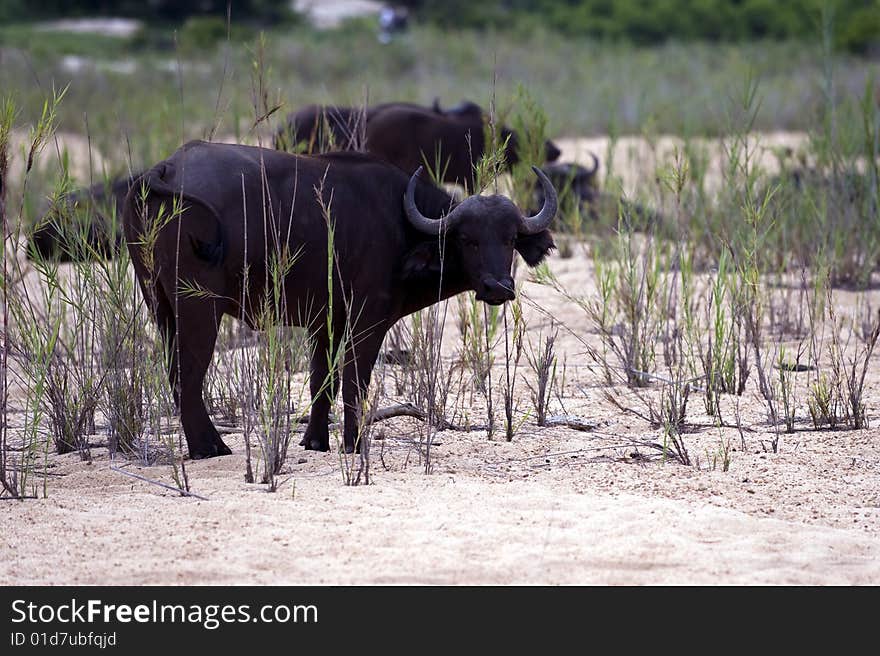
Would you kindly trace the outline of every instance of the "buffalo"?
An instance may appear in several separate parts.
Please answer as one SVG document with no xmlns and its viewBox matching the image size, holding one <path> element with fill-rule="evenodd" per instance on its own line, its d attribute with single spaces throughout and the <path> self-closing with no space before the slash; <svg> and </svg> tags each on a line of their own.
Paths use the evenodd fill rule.
<svg viewBox="0 0 880 656">
<path fill-rule="evenodd" d="M 89 261 L 96 257 L 108 259 L 116 255 L 123 246 L 122 232 L 119 223 L 125 198 L 134 181 L 140 177 L 141 173 L 128 176 L 121 176 L 64 194 L 54 200 L 46 199 L 41 206 L 38 219 L 28 237 L 27 257 L 32 260 L 38 258 L 60 262 Z"/>
<path fill-rule="evenodd" d="M 553 163 L 540 167 L 563 197 L 567 192 L 578 205 L 582 213 L 591 213 L 600 193 L 598 180 L 599 160 L 595 154 L 590 153 L 593 163 L 592 168 L 587 168 L 581 165 L 572 163 Z M 539 207 L 543 205 L 544 199 L 543 190 L 539 185 L 535 190 L 535 206 Z"/>
<path fill-rule="evenodd" d="M 305 327 L 311 342 L 310 390 L 312 398 L 309 422 L 301 445 L 310 450 L 329 450 L 328 414 L 342 369 L 344 412 L 344 449 L 350 453 L 359 447 L 358 410 L 386 332 L 400 318 L 466 290 L 475 290 L 477 298 L 494 306 L 515 298 L 511 269 L 515 250 L 530 267 L 538 265 L 555 245 L 548 228 L 558 208 L 555 190 L 545 175 L 535 167 L 547 200 L 536 216 L 526 216 L 505 196 L 471 196 L 458 203 L 447 193 L 420 178 L 420 169 L 411 175 L 369 154 L 346 152 L 307 156 L 248 146 L 193 141 L 147 171 L 125 201 L 123 224 L 135 271 L 170 356 L 169 378 L 192 459 L 230 454 L 210 420 L 202 396 L 203 381 L 213 353 L 221 317 L 227 313 L 258 330 L 257 308 L 274 298 L 286 324 Z M 267 273 L 274 259 L 288 255 L 281 291 L 268 282 Z M 201 290 L 198 294 L 180 293 L 181 287 Z M 344 358 L 330 358 L 342 348 Z"/>
<path fill-rule="evenodd" d="M 576 163 L 555 163 L 543 166 L 542 170 L 559 192 L 562 209 L 560 216 L 576 208 L 580 217 L 586 217 L 594 221 L 603 219 L 613 225 L 622 218 L 635 229 L 661 229 L 666 222 L 660 213 L 639 203 L 602 190 L 598 181 L 599 159 L 591 151 L 592 167 L 588 168 Z M 541 207 L 544 202 L 544 190 L 539 186 L 534 191 L 531 209 Z"/>
<path fill-rule="evenodd" d="M 308 154 L 312 154 L 337 150 L 364 150 L 365 128 L 367 121 L 385 110 L 396 108 L 404 108 L 418 110 L 428 109 L 421 105 L 407 102 L 387 102 L 369 106 L 359 107 L 324 105 L 309 105 L 287 115 L 284 125 L 275 132 L 274 139 L 274 147 L 280 150 L 291 151 L 301 148 Z M 437 97 L 429 110 L 440 116 L 467 117 L 482 118 L 482 109 L 475 103 L 465 100 L 447 109 L 442 108 Z"/>
<path fill-rule="evenodd" d="M 288 116 L 287 125 L 276 135 L 275 148 L 286 149 L 292 143 L 306 143 L 306 153 L 324 150 L 328 144 L 334 149 L 359 150 L 369 152 L 410 173 L 425 163 L 436 168 L 437 178 L 444 182 L 461 184 L 468 190 L 474 190 L 474 165 L 486 153 L 485 135 L 486 115 L 476 104 L 466 101 L 444 112 L 437 101 L 430 108 L 408 103 L 388 103 L 365 108 L 310 106 Z M 499 143 L 504 145 L 506 165 L 511 166 L 520 161 L 518 135 L 507 126 L 499 126 Z M 544 143 L 544 160 L 552 163 L 560 156 L 560 150 L 551 140 Z"/>
<path fill-rule="evenodd" d="M 442 115 L 462 117 L 482 117 L 483 111 L 479 105 L 469 100 L 464 100 L 453 106 L 443 109 L 440 103 L 439 98 L 435 98 L 432 104 L 432 110 L 436 113 Z"/>
</svg>

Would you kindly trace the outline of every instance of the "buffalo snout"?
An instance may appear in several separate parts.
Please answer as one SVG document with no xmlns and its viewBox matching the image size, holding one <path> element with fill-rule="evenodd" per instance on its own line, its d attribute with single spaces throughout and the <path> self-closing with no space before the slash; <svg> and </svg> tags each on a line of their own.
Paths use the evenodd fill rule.
<svg viewBox="0 0 880 656">
<path fill-rule="evenodd" d="M 477 300 L 485 302 L 491 305 L 500 305 L 515 298 L 514 283 L 512 277 L 507 276 L 497 279 L 491 276 L 484 276 L 481 281 L 481 287 L 476 296 Z"/>
</svg>

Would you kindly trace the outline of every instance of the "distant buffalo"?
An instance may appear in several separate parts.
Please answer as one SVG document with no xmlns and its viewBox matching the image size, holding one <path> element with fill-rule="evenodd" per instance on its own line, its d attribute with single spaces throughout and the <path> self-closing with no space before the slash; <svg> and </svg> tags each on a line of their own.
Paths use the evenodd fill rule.
<svg viewBox="0 0 880 656">
<path fill-rule="evenodd" d="M 113 258 L 124 244 L 120 224 L 124 200 L 132 184 L 141 174 L 131 176 L 121 177 L 70 192 L 53 201 L 46 199 L 41 205 L 38 218 L 28 236 L 27 257 L 32 260 L 36 258 L 61 262 L 88 261 L 98 258 Z"/>
<path fill-rule="evenodd" d="M 562 196 L 569 195 L 579 206 L 582 212 L 589 212 L 599 197 L 600 191 L 597 174 L 600 166 L 598 157 L 594 154 L 590 153 L 594 165 L 589 169 L 581 165 L 573 163 L 553 163 L 541 167 L 543 171 L 551 181 Z M 544 199 L 542 187 L 535 187 L 535 206 L 543 206 Z"/>
<path fill-rule="evenodd" d="M 359 449 L 359 413 L 385 333 L 402 317 L 464 291 L 475 290 L 477 299 L 496 306 L 516 297 L 511 270 L 515 251 L 532 267 L 540 263 L 555 245 L 548 228 L 558 204 L 552 182 L 536 167 L 547 201 L 534 216 L 525 215 L 504 195 L 472 196 L 457 204 L 448 193 L 419 178 L 420 169 L 411 176 L 369 154 L 345 152 L 306 156 L 240 145 L 190 142 L 142 176 L 146 199 L 133 190 L 126 200 L 122 222 L 138 280 L 153 312 L 170 357 L 169 372 L 189 450 L 193 459 L 230 454 L 207 414 L 201 390 L 224 313 L 259 329 L 258 311 L 274 297 L 286 322 L 307 329 L 313 348 L 310 375 L 312 402 L 309 424 L 301 444 L 311 450 L 329 450 L 328 415 L 342 369 L 345 451 Z M 151 253 L 146 252 L 144 233 L 179 198 L 181 212 L 160 228 Z M 270 284 L 268 272 L 275 257 L 290 256 L 280 290 Z M 354 335 L 338 359 L 333 359 L 345 335 Z M 180 293 L 183 286 L 200 291 L 196 294 Z M 328 232 L 334 231 L 331 250 Z"/>
<path fill-rule="evenodd" d="M 394 102 L 365 107 L 359 107 L 324 105 L 309 105 L 287 115 L 284 125 L 276 131 L 274 138 L 274 147 L 279 150 L 309 154 L 315 154 L 338 150 L 364 151 L 366 121 L 377 113 L 389 108 L 399 106 L 422 107 L 411 103 Z"/>
<path fill-rule="evenodd" d="M 299 148 L 306 154 L 314 154 L 336 150 L 365 150 L 365 127 L 368 120 L 387 109 L 400 109 L 427 110 L 423 105 L 407 102 L 389 102 L 365 107 L 358 107 L 323 105 L 309 105 L 287 115 L 284 125 L 276 132 L 274 139 L 274 148 L 291 152 Z M 435 98 L 429 110 L 438 115 L 462 118 L 481 119 L 483 115 L 482 107 L 466 99 L 446 110 L 441 107 L 439 99 Z"/>
<path fill-rule="evenodd" d="M 360 150 L 372 153 L 411 174 L 419 166 L 426 164 L 433 169 L 441 181 L 460 184 L 469 190 L 474 190 L 474 166 L 486 152 L 485 135 L 487 116 L 476 104 L 466 101 L 444 111 L 436 100 L 431 108 L 408 103 L 388 103 L 365 108 L 309 106 L 287 117 L 287 124 L 276 136 L 275 147 L 287 150 L 294 144 L 305 144 L 305 152 L 318 152 L 329 149 Z M 508 167 L 520 162 L 518 135 L 507 126 L 499 126 L 499 144 L 505 144 L 505 159 Z M 549 140 L 544 143 L 544 161 L 553 162 L 561 155 L 558 147 Z"/>
<path fill-rule="evenodd" d="M 443 110 L 440 104 L 439 98 L 435 98 L 432 104 L 432 108 L 435 113 L 443 115 L 462 117 L 470 116 L 471 117 L 482 117 L 483 111 L 479 105 L 471 101 L 464 100 L 453 106 Z"/>
<path fill-rule="evenodd" d="M 600 186 L 598 176 L 600 165 L 598 157 L 591 151 L 592 167 L 588 168 L 576 163 L 555 163 L 542 166 L 542 170 L 558 191 L 563 211 L 573 211 L 576 206 L 580 217 L 587 217 L 594 221 L 603 218 L 614 225 L 620 216 L 630 222 L 633 228 L 640 229 L 656 228 L 660 226 L 662 218 L 659 213 L 640 204 L 603 191 Z M 531 208 L 541 207 L 544 202 L 544 193 L 542 187 L 536 187 Z"/>
</svg>

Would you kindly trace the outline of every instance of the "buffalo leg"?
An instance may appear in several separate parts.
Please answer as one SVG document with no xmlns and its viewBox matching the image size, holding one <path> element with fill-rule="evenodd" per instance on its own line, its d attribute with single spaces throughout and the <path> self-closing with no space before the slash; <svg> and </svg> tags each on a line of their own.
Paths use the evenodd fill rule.
<svg viewBox="0 0 880 656">
<path fill-rule="evenodd" d="M 385 331 L 375 328 L 368 333 L 364 334 L 351 345 L 345 365 L 343 375 L 344 429 L 344 448 L 346 453 L 361 452 L 360 431 L 361 426 L 360 419 L 364 397 L 370 383 L 372 373 L 384 336 Z"/>
<path fill-rule="evenodd" d="M 337 351 L 340 345 L 341 335 L 334 334 L 333 347 L 325 329 L 312 336 L 312 346 L 313 350 L 311 358 L 310 378 L 311 407 L 308 427 L 300 444 L 307 450 L 329 451 L 329 442 L 328 418 L 330 409 L 339 389 L 339 372 Z"/>
<path fill-rule="evenodd" d="M 203 385 L 206 372 L 211 361 L 219 328 L 221 314 L 212 303 L 206 304 L 203 300 L 178 298 L 178 305 L 176 351 L 171 359 L 172 369 L 179 369 L 179 401 L 181 419 L 191 459 L 198 459 L 231 454 L 230 450 L 221 439 L 209 417 L 203 399 Z"/>
</svg>

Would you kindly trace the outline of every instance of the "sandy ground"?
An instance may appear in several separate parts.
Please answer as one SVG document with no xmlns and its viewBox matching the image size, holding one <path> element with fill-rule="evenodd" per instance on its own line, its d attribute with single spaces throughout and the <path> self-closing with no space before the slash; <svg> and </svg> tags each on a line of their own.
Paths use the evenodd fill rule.
<svg viewBox="0 0 880 656">
<path fill-rule="evenodd" d="M 345 464 L 337 454 L 302 452 L 295 434 L 279 491 L 268 494 L 264 486 L 244 483 L 244 443 L 240 432 L 224 436 L 234 455 L 186 464 L 191 490 L 208 500 L 190 499 L 111 470 L 106 448 L 95 447 L 90 465 L 74 454 L 49 456 L 46 498 L 0 502 L 0 584 L 347 584 L 351 583 L 502 584 L 722 584 L 875 585 L 880 583 L 880 372 L 876 353 L 869 369 L 865 397 L 872 428 L 860 431 L 813 431 L 806 411 L 806 374 L 797 374 L 797 432 L 781 435 L 777 454 L 769 448 L 774 435 L 753 380 L 740 400 L 743 430 L 714 426 L 698 394 L 692 395 L 684 439 L 694 466 L 683 466 L 651 446 L 662 441 L 662 431 L 609 403 L 602 393 L 608 388 L 623 406 L 640 409 L 639 401 L 622 386 L 608 387 L 583 346 L 598 343 L 582 310 L 545 286 L 524 282 L 529 339 L 548 329 L 551 316 L 572 330 L 562 330 L 556 347 L 568 370 L 550 412 L 575 416 L 594 425 L 593 431 L 537 427 L 529 416 L 510 443 L 498 432 L 491 441 L 484 431 L 438 433 L 430 454 L 431 474 L 425 474 L 425 427 L 415 419 L 397 418 L 382 423 L 372 444 L 369 485 L 345 486 Z M 550 268 L 568 289 L 589 295 L 594 288 L 591 260 L 579 246 L 572 258 L 551 257 Z M 119 460 L 114 466 L 171 484 L 169 465 L 146 467 Z M 451 404 L 478 422 L 485 421 L 485 405 L 464 394 Z M 453 356 L 458 340 L 452 302 L 443 353 Z M 407 401 L 393 394 L 394 367 L 385 365 L 386 403 Z M 604 158 L 601 142 L 565 143 L 566 156 L 592 147 Z M 857 308 L 855 293 L 836 292 L 842 313 Z M 501 366 L 494 373 L 497 420 L 501 424 Z M 516 382 L 521 413 L 530 407 L 524 378 Z M 730 468 L 724 472 L 721 454 L 725 445 L 730 448 Z M 880 304 L 880 289 L 866 295 L 875 308 Z M 726 398 L 725 415 L 732 419 L 734 398 Z M 532 375 L 522 363 L 519 371 L 530 380 Z"/>
<path fill-rule="evenodd" d="M 649 140 L 639 136 L 623 136 L 613 140 L 606 136 L 584 138 L 554 137 L 553 141 L 561 149 L 560 162 L 577 162 L 591 169 L 592 165 L 591 152 L 600 158 L 599 180 L 606 185 L 609 171 L 609 159 L 612 163 L 613 174 L 625 194 L 632 197 L 644 194 L 646 185 L 655 184 L 672 166 L 682 166 L 688 147 L 706 166 L 705 184 L 707 191 L 715 191 L 723 185 L 722 168 L 729 146 L 716 139 L 695 138 L 687 141 L 673 135 L 657 135 Z M 771 175 L 779 171 L 782 157 L 788 166 L 797 162 L 790 156 L 797 154 L 807 143 L 807 135 L 799 132 L 754 133 L 747 143 L 752 163 Z M 792 154 L 785 156 L 786 150 Z"/>
<path fill-rule="evenodd" d="M 877 432 L 798 435 L 799 449 L 789 444 L 782 454 L 735 453 L 730 472 L 699 470 L 669 463 L 638 463 L 623 449 L 602 449 L 626 429 L 616 424 L 598 436 L 559 429 L 525 432 L 512 442 L 489 442 L 481 435 L 443 435 L 433 453 L 435 473 L 425 476 L 413 448 L 402 440 L 413 428 L 404 426 L 386 439 L 388 452 L 410 451 L 410 467 L 385 454 L 388 472 L 375 457 L 371 486 L 344 487 L 336 456 L 293 452 L 292 480 L 272 495 L 242 482 L 243 464 L 241 441 L 231 440 L 235 456 L 187 465 L 192 488 L 210 501 L 184 499 L 110 471 L 105 457 L 85 466 L 74 456 L 56 459 L 48 499 L 3 503 L 0 579 L 4 584 L 240 584 L 359 583 L 804 584 L 876 584 L 880 579 L 880 561 Z M 164 471 L 136 469 L 149 476 L 169 479 Z"/>
</svg>

